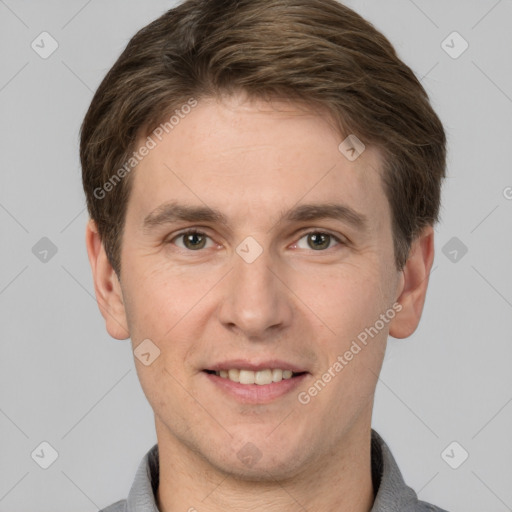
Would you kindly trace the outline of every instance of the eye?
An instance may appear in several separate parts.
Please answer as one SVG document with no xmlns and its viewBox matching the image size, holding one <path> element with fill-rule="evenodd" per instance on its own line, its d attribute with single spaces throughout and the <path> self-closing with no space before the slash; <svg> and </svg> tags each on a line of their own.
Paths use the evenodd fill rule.
<svg viewBox="0 0 512 512">
<path fill-rule="evenodd" d="M 202 249 L 204 249 L 207 245 L 209 237 L 205 233 L 195 230 L 190 230 L 181 233 L 173 238 L 170 242 L 183 249 L 195 251 Z M 177 243 L 179 240 L 183 244 Z M 210 239 L 210 244 L 214 244 L 213 243 Z"/>
<path fill-rule="evenodd" d="M 336 245 L 345 244 L 341 239 L 329 233 L 321 231 L 311 231 L 304 234 L 295 245 L 297 247 L 301 249 L 312 249 L 316 251 L 320 251 L 329 249 Z M 169 242 L 174 244 L 181 249 L 192 251 L 198 251 L 215 245 L 208 235 L 196 229 L 190 229 L 173 237 Z"/>
<path fill-rule="evenodd" d="M 340 239 L 329 233 L 324 232 L 320 231 L 311 231 L 302 236 L 296 244 L 296 246 L 302 249 L 307 249 L 309 248 L 317 251 L 322 250 L 328 249 L 332 247 L 332 242 L 334 242 L 338 245 L 343 243 Z M 307 246 L 301 245 L 301 241 L 305 239 Z"/>
</svg>

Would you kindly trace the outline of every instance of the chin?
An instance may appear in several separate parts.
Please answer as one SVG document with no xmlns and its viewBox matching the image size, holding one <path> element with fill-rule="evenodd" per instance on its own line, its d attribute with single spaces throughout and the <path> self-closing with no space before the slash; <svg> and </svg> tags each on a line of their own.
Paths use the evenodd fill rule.
<svg viewBox="0 0 512 512">
<path fill-rule="evenodd" d="M 229 457 L 217 462 L 220 470 L 242 480 L 253 481 L 270 481 L 274 479 L 285 480 L 293 477 L 304 468 L 305 460 L 307 456 L 304 445 L 311 449 L 311 444 L 302 442 L 297 438 L 293 438 L 284 430 L 279 437 L 269 434 L 275 426 L 270 429 L 266 428 L 259 433 L 245 434 L 242 439 L 235 436 L 229 446 L 221 449 L 219 453 L 228 453 Z"/>
<path fill-rule="evenodd" d="M 289 456 L 279 460 L 275 459 L 271 460 L 266 460 L 264 456 L 255 464 L 240 461 L 235 455 L 236 459 L 226 460 L 216 466 L 220 471 L 229 475 L 235 479 L 250 482 L 275 482 L 276 480 L 283 481 L 293 478 L 303 466 L 303 462 Z"/>
</svg>

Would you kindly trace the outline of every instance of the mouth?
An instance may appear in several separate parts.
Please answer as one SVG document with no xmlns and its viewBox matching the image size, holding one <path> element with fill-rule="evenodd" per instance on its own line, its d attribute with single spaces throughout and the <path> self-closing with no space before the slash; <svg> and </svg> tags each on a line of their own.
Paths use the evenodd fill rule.
<svg viewBox="0 0 512 512">
<path fill-rule="evenodd" d="M 285 362 L 263 363 L 258 365 L 240 362 L 218 365 L 216 367 L 205 369 L 201 372 L 214 387 L 219 392 L 243 404 L 267 404 L 293 392 L 311 373 L 298 367 L 291 368 Z"/>
<path fill-rule="evenodd" d="M 232 382 L 244 385 L 253 385 L 264 386 L 299 377 L 308 373 L 304 371 L 300 372 L 295 372 L 289 369 L 269 368 L 256 371 L 243 369 L 232 368 L 228 370 L 203 370 L 206 374 L 214 375 L 223 379 L 226 379 Z"/>
</svg>

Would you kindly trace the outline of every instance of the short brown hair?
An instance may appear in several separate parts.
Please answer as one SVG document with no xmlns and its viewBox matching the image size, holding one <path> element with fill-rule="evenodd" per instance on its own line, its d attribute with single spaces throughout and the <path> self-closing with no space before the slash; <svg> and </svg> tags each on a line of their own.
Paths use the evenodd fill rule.
<svg viewBox="0 0 512 512">
<path fill-rule="evenodd" d="M 343 137 L 353 133 L 365 144 L 371 144 L 381 149 L 384 159 L 382 174 L 383 187 L 391 209 L 396 267 L 400 270 L 406 262 L 411 243 L 423 228 L 438 221 L 442 180 L 445 176 L 446 138 L 442 124 L 430 104 L 428 95 L 411 69 L 400 60 L 390 42 L 373 25 L 349 8 L 334 0 L 186 0 L 137 32 L 103 80 L 93 98 L 81 127 L 80 154 L 83 182 L 90 217 L 95 221 L 111 265 L 119 277 L 121 272 L 120 250 L 132 175 L 125 172 L 114 184 L 115 174 L 130 158 L 141 135 L 147 136 L 177 108 L 196 98 L 216 97 L 242 90 L 256 98 L 284 97 L 326 109 L 333 116 Z M 110 179 L 107 195 L 102 188 Z"/>
</svg>

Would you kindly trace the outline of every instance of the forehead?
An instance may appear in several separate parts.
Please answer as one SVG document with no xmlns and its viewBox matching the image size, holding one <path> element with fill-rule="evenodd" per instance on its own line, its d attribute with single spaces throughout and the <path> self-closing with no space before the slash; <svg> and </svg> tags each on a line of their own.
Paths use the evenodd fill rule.
<svg viewBox="0 0 512 512">
<path fill-rule="evenodd" d="M 318 112 L 290 102 L 254 100 L 239 96 L 227 98 L 202 100 L 166 132 L 150 135 L 156 145 L 139 163 L 133 172 L 133 185 L 127 214 L 139 222 L 161 204 L 175 200 L 192 205 L 200 205 L 222 210 L 227 218 L 249 221 L 257 212 L 262 224 L 283 213 L 283 209 L 301 203 L 343 203 L 361 212 L 380 225 L 389 213 L 380 178 L 382 159 L 378 150 L 370 146 L 354 161 L 350 161 L 339 149 L 342 138 L 325 112 Z M 139 145 L 143 145 L 146 139 L 139 139 Z"/>
</svg>

